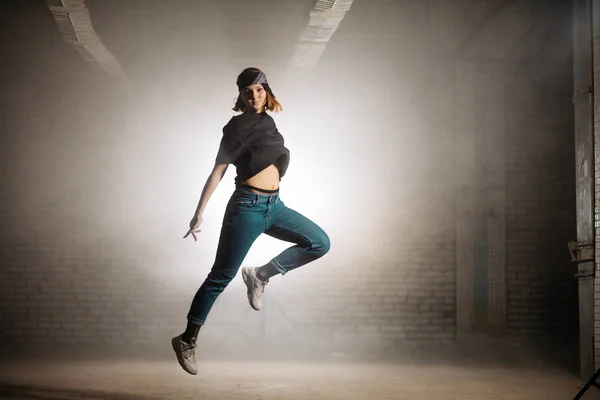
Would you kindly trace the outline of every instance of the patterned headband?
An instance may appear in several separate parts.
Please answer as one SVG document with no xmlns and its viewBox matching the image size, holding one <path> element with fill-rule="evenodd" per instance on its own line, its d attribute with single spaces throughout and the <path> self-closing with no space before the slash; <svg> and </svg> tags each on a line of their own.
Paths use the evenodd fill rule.
<svg viewBox="0 0 600 400">
<path fill-rule="evenodd" d="M 275 97 L 273 92 L 268 83 L 266 75 L 262 72 L 258 72 L 255 78 L 250 82 L 248 76 L 246 76 L 240 81 L 238 81 L 238 88 L 241 92 L 242 89 L 255 84 L 261 84 L 268 93 L 273 97 Z"/>
<path fill-rule="evenodd" d="M 259 73 L 256 77 L 252 83 L 253 84 L 268 84 L 267 78 L 265 74 L 263 72 L 259 72 Z"/>
</svg>

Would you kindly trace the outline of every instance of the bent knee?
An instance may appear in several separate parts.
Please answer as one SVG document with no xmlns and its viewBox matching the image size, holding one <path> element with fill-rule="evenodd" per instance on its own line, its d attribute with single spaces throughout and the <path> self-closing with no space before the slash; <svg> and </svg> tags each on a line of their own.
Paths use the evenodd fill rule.
<svg viewBox="0 0 600 400">
<path fill-rule="evenodd" d="M 317 238 L 313 241 L 312 248 L 313 251 L 320 256 L 322 256 L 329 252 L 331 245 L 329 236 L 324 232 L 322 232 L 322 234 Z"/>
</svg>

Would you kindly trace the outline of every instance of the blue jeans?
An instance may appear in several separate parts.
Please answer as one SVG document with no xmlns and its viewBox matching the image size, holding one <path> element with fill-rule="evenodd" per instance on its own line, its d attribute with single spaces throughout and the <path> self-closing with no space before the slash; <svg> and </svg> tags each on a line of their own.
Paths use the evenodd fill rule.
<svg viewBox="0 0 600 400">
<path fill-rule="evenodd" d="M 215 262 L 209 274 L 195 295 L 187 318 L 192 324 L 203 325 L 216 299 L 236 275 L 251 246 L 260 234 L 264 233 L 275 238 L 296 244 L 288 248 L 269 262 L 283 275 L 288 272 L 317 259 L 326 254 L 330 248 L 329 237 L 319 226 L 302 215 L 286 206 L 277 194 L 257 194 L 238 187 L 231 197 L 227 205 L 223 221 Z"/>
</svg>

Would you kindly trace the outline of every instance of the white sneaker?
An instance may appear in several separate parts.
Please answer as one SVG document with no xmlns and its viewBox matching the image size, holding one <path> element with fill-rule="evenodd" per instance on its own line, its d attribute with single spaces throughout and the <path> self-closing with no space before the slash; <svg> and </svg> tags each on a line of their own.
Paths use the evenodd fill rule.
<svg viewBox="0 0 600 400">
<path fill-rule="evenodd" d="M 179 363 L 182 368 L 187 372 L 192 375 L 197 375 L 197 369 L 195 356 L 195 352 L 196 344 L 189 344 L 181 340 L 182 335 L 178 336 L 173 338 L 171 342 Z"/>
<path fill-rule="evenodd" d="M 262 279 L 258 278 L 256 274 L 257 268 L 247 267 L 242 267 L 242 276 L 243 280 L 247 287 L 247 294 L 249 302 L 252 308 L 258 311 L 261 309 L 261 297 L 264 292 L 265 287 L 269 280 L 267 279 L 263 281 Z"/>
</svg>

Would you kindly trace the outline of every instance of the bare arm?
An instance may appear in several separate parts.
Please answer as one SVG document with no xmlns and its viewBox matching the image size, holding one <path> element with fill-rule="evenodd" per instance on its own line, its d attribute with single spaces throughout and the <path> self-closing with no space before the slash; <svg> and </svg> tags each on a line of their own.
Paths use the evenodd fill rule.
<svg viewBox="0 0 600 400">
<path fill-rule="evenodd" d="M 194 216 L 199 219 L 200 219 L 205 209 L 210 198 L 214 192 L 220 182 L 224 176 L 228 168 L 228 164 L 215 164 L 215 165 L 205 184 L 198 204 Z"/>
<path fill-rule="evenodd" d="M 229 164 L 220 163 L 215 165 L 204 186 L 200 199 L 193 217 L 190 223 L 190 228 L 184 237 L 185 238 L 191 234 L 196 242 L 196 233 L 200 232 L 199 227 L 202 222 L 202 215 L 210 198 L 225 174 Z"/>
</svg>

